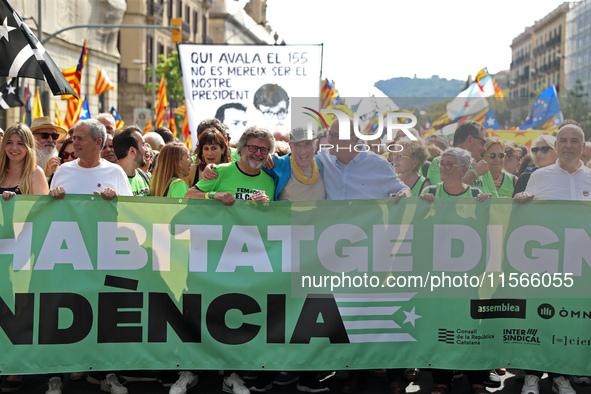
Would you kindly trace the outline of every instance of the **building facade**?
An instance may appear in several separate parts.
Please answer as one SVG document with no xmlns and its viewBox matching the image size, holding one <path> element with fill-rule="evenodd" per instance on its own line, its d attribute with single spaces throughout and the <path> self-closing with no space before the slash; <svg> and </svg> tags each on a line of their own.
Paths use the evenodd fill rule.
<svg viewBox="0 0 591 394">
<path fill-rule="evenodd" d="M 566 91 L 570 90 L 580 81 L 584 93 L 591 94 L 591 1 L 586 0 L 577 4 L 568 12 L 567 17 L 565 45 L 565 76 L 564 83 Z"/>
<path fill-rule="evenodd" d="M 171 26 L 172 18 L 182 18 L 182 42 L 200 44 L 272 44 L 271 30 L 266 21 L 266 0 L 129 0 L 127 4 L 127 8 L 122 24 Z M 155 106 L 155 98 L 153 93 L 157 92 L 158 85 L 153 91 L 146 90 L 146 85 L 154 79 L 147 69 L 158 62 L 158 55 L 169 55 L 178 45 L 173 42 L 171 30 L 138 29 L 120 29 L 119 46 L 121 54 L 121 62 L 119 68 L 119 104 L 118 111 L 127 124 L 137 122 L 142 129 L 147 120 L 147 116 Z"/>
<path fill-rule="evenodd" d="M 84 40 L 87 39 L 87 61 L 82 73 L 81 84 L 81 94 L 87 97 L 91 116 L 98 116 L 99 110 L 106 111 L 112 106 L 117 106 L 117 71 L 120 58 L 117 44 L 118 28 L 90 28 L 84 27 L 65 31 L 51 38 L 43 44 L 45 48 L 60 69 L 72 68 L 78 64 Z M 10 4 L 42 42 L 55 32 L 71 26 L 95 24 L 107 24 L 120 25 L 127 5 L 125 0 L 85 0 L 62 0 L 58 3 L 51 1 L 42 1 L 40 11 L 37 1 L 23 0 L 11 0 Z M 46 83 L 40 82 L 41 95 L 44 109 L 44 114 L 54 120 L 56 102 L 62 117 L 66 114 L 67 102 L 58 96 L 52 96 Z M 115 91 L 108 91 L 99 97 L 93 94 L 97 71 L 100 65 L 115 84 Z M 21 121 L 22 108 L 12 108 L 1 113 L 0 126 L 5 127 Z M 22 78 L 20 82 L 21 93 L 24 93 L 24 87 L 28 84 L 31 90 L 35 90 L 36 80 Z M 42 35 L 38 32 L 39 21 L 41 21 Z"/>
<path fill-rule="evenodd" d="M 515 38 L 510 45 L 512 52 L 512 60 L 510 70 L 510 97 L 515 100 L 516 105 L 512 106 L 512 119 L 519 117 L 529 103 L 525 98 L 534 98 L 546 87 L 554 84 L 559 94 L 564 88 L 565 67 L 564 62 L 565 46 L 566 16 L 569 10 L 569 3 L 565 2 Z"/>
</svg>

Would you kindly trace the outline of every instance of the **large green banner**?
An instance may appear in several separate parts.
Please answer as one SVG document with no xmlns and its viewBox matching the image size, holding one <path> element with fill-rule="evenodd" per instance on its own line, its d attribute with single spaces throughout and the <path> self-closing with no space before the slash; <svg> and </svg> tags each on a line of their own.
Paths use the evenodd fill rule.
<svg viewBox="0 0 591 394">
<path fill-rule="evenodd" d="M 216 201 L 121 197 L 110 203 L 96 196 L 68 196 L 60 202 L 45 196 L 19 196 L 0 202 L 0 369 L 4 374 L 131 369 L 326 370 L 409 367 L 459 369 L 524 368 L 582 375 L 591 375 L 589 360 L 591 345 L 591 222 L 587 219 L 591 205 L 583 202 L 534 201 L 523 206 L 506 200 L 439 199 L 433 204 L 407 197 L 395 206 L 392 199 L 267 203 L 239 201 L 229 208 Z"/>
</svg>

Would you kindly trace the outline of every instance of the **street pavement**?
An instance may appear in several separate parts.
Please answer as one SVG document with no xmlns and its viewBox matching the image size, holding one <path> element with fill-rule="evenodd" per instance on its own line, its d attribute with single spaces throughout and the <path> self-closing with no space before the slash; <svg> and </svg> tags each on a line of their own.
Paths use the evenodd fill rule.
<svg viewBox="0 0 591 394">
<path fill-rule="evenodd" d="M 200 373 L 198 385 L 188 391 L 188 393 L 221 394 L 222 378 L 217 371 L 204 371 Z M 495 389 L 487 388 L 491 393 L 500 394 L 521 394 L 522 382 L 515 376 L 516 370 L 509 370 L 506 375 L 502 377 L 502 384 L 500 388 Z M 169 388 L 163 387 L 159 382 L 128 382 L 127 387 L 130 394 L 165 394 L 169 392 Z M 68 376 L 64 380 L 63 394 L 81 394 L 88 393 L 97 394 L 101 393 L 99 386 L 90 384 L 85 381 L 71 381 Z M 45 394 L 48 376 L 35 375 L 26 377 L 24 387 L 17 393 L 28 394 Z M 388 394 L 387 378 L 372 374 L 363 388 L 359 390 L 357 394 Z M 430 394 L 432 387 L 432 377 L 428 370 L 421 370 L 418 380 L 411 383 L 407 388 L 407 393 L 420 394 Z M 466 378 L 455 379 L 451 394 L 472 394 Z M 286 386 L 275 386 L 266 393 L 273 394 L 289 394 L 300 393 L 296 389 L 296 383 Z M 552 381 L 545 374 L 540 383 L 540 394 L 552 394 Z M 344 381 L 334 378 L 330 378 L 326 382 L 330 388 L 330 392 L 339 393 Z M 591 386 L 581 386 L 571 383 L 577 394 L 591 394 Z"/>
</svg>

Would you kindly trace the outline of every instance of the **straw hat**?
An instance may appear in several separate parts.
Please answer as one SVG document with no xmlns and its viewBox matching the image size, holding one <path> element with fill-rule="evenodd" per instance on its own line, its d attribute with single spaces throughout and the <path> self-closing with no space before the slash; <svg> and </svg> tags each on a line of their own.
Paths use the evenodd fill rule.
<svg viewBox="0 0 591 394">
<path fill-rule="evenodd" d="M 64 139 L 67 135 L 67 131 L 63 128 L 52 123 L 48 117 L 40 117 L 33 120 L 30 128 L 31 132 L 35 132 L 36 130 L 43 129 L 52 129 L 56 131 L 59 135 L 59 139 Z"/>
</svg>

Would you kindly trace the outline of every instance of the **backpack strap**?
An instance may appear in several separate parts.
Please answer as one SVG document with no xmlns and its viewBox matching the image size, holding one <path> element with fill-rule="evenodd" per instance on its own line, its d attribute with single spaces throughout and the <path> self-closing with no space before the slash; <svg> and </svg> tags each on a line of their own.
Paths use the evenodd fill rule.
<svg viewBox="0 0 591 394">
<path fill-rule="evenodd" d="M 428 193 L 433 195 L 435 196 L 437 188 L 437 185 L 430 185 L 428 191 Z"/>
</svg>

